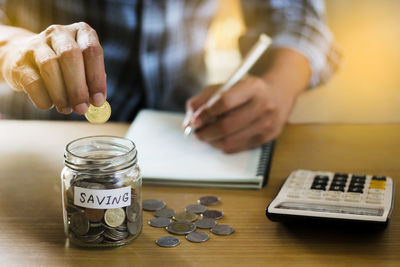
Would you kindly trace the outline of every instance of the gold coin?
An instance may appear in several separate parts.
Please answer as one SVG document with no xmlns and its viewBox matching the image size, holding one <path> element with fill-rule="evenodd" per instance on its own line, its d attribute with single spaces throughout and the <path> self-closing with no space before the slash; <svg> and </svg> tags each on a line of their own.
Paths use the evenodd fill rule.
<svg viewBox="0 0 400 267">
<path fill-rule="evenodd" d="M 125 220 L 125 211 L 121 208 L 117 208 L 113 209 L 109 209 L 105 212 L 104 217 L 104 219 L 107 225 L 111 227 L 116 227 L 122 224 Z"/>
<path fill-rule="evenodd" d="M 174 216 L 173 217 L 174 220 L 179 221 L 185 221 L 192 222 L 196 220 L 197 220 L 198 217 L 199 216 L 191 212 L 185 212 L 187 211 L 178 213 Z"/>
<path fill-rule="evenodd" d="M 93 106 L 91 103 L 90 105 L 87 112 L 85 114 L 86 119 L 91 123 L 96 124 L 101 124 L 107 122 L 110 117 L 111 113 L 111 108 L 108 102 L 106 100 L 103 105 L 99 107 Z"/>
</svg>

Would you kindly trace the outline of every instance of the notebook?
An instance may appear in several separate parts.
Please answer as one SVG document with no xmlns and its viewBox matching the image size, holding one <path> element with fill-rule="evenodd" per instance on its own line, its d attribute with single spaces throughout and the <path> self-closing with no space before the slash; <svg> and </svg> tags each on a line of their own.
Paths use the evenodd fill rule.
<svg viewBox="0 0 400 267">
<path fill-rule="evenodd" d="M 181 125 L 185 114 L 171 112 L 148 110 L 141 110 L 127 132 L 126 137 L 130 139 L 135 143 L 138 153 L 138 164 L 141 170 L 144 184 L 180 186 L 223 187 L 232 188 L 262 188 L 267 179 L 270 161 L 273 150 L 273 142 L 255 149 L 234 154 L 226 154 L 197 139 L 193 136 L 185 137 Z"/>
</svg>

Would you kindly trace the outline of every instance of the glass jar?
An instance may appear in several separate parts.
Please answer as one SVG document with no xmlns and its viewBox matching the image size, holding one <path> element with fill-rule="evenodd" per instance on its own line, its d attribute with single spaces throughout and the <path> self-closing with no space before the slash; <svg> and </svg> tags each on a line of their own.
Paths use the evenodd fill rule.
<svg viewBox="0 0 400 267">
<path fill-rule="evenodd" d="M 65 233 L 72 243 L 86 247 L 110 247 L 124 245 L 138 237 L 142 228 L 141 192 L 142 182 L 140 170 L 137 164 L 137 151 L 133 142 L 124 138 L 109 136 L 93 136 L 74 140 L 66 146 L 64 166 L 61 175 L 63 212 Z"/>
</svg>

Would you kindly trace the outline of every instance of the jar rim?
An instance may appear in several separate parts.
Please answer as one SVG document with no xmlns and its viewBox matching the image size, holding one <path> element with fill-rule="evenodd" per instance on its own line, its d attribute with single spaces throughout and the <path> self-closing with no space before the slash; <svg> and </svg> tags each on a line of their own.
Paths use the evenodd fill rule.
<svg viewBox="0 0 400 267">
<path fill-rule="evenodd" d="M 72 156 L 77 158 L 86 159 L 86 157 L 85 156 L 77 155 L 78 154 L 72 152 L 70 149 L 72 145 L 79 142 L 80 141 L 92 139 L 97 138 L 113 138 L 121 140 L 124 140 L 128 142 L 130 146 L 128 151 L 116 156 L 98 157 L 100 158 L 90 159 L 93 160 L 102 160 L 119 157 L 123 157 L 126 156 L 136 149 L 136 147 L 135 143 L 131 140 L 127 138 L 123 137 L 108 135 L 94 135 L 92 136 L 82 137 L 69 142 L 66 146 L 65 148 L 66 152 L 70 154 Z"/>
</svg>

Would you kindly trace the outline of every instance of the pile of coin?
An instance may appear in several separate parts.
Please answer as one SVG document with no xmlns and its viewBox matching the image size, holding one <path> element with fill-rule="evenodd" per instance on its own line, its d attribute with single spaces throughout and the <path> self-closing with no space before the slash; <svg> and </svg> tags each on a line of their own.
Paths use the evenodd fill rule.
<svg viewBox="0 0 400 267">
<path fill-rule="evenodd" d="M 142 206 L 144 211 L 153 211 L 154 218 L 148 221 L 148 224 L 153 227 L 163 228 L 168 232 L 175 235 L 184 235 L 188 241 L 199 243 L 202 242 L 206 242 L 210 237 L 208 233 L 204 232 L 197 232 L 196 229 L 210 229 L 212 234 L 226 236 L 232 234 L 234 231 L 233 227 L 226 225 L 217 225 L 217 220 L 223 218 L 223 212 L 216 210 L 208 209 L 208 206 L 216 205 L 220 202 L 220 198 L 213 196 L 204 196 L 199 199 L 197 204 L 191 204 L 185 207 L 185 211 L 177 213 L 172 209 L 166 208 L 166 204 L 164 201 L 152 199 L 143 201 Z M 173 236 L 165 236 L 156 240 L 156 244 L 162 247 L 174 247 L 180 244 L 180 239 Z"/>
<path fill-rule="evenodd" d="M 105 177 L 91 178 L 87 176 L 78 175 L 71 180 L 71 185 L 66 191 L 64 198 L 65 209 L 68 228 L 68 235 L 71 241 L 82 246 L 116 246 L 127 243 L 135 238 L 140 234 L 142 227 L 142 218 L 140 198 L 140 193 L 139 186 L 132 182 L 128 183 L 124 183 L 121 179 L 109 178 Z M 131 205 L 123 208 L 103 209 L 96 209 L 80 207 L 74 204 L 74 186 L 91 189 L 114 189 L 129 186 L 131 186 Z"/>
</svg>

